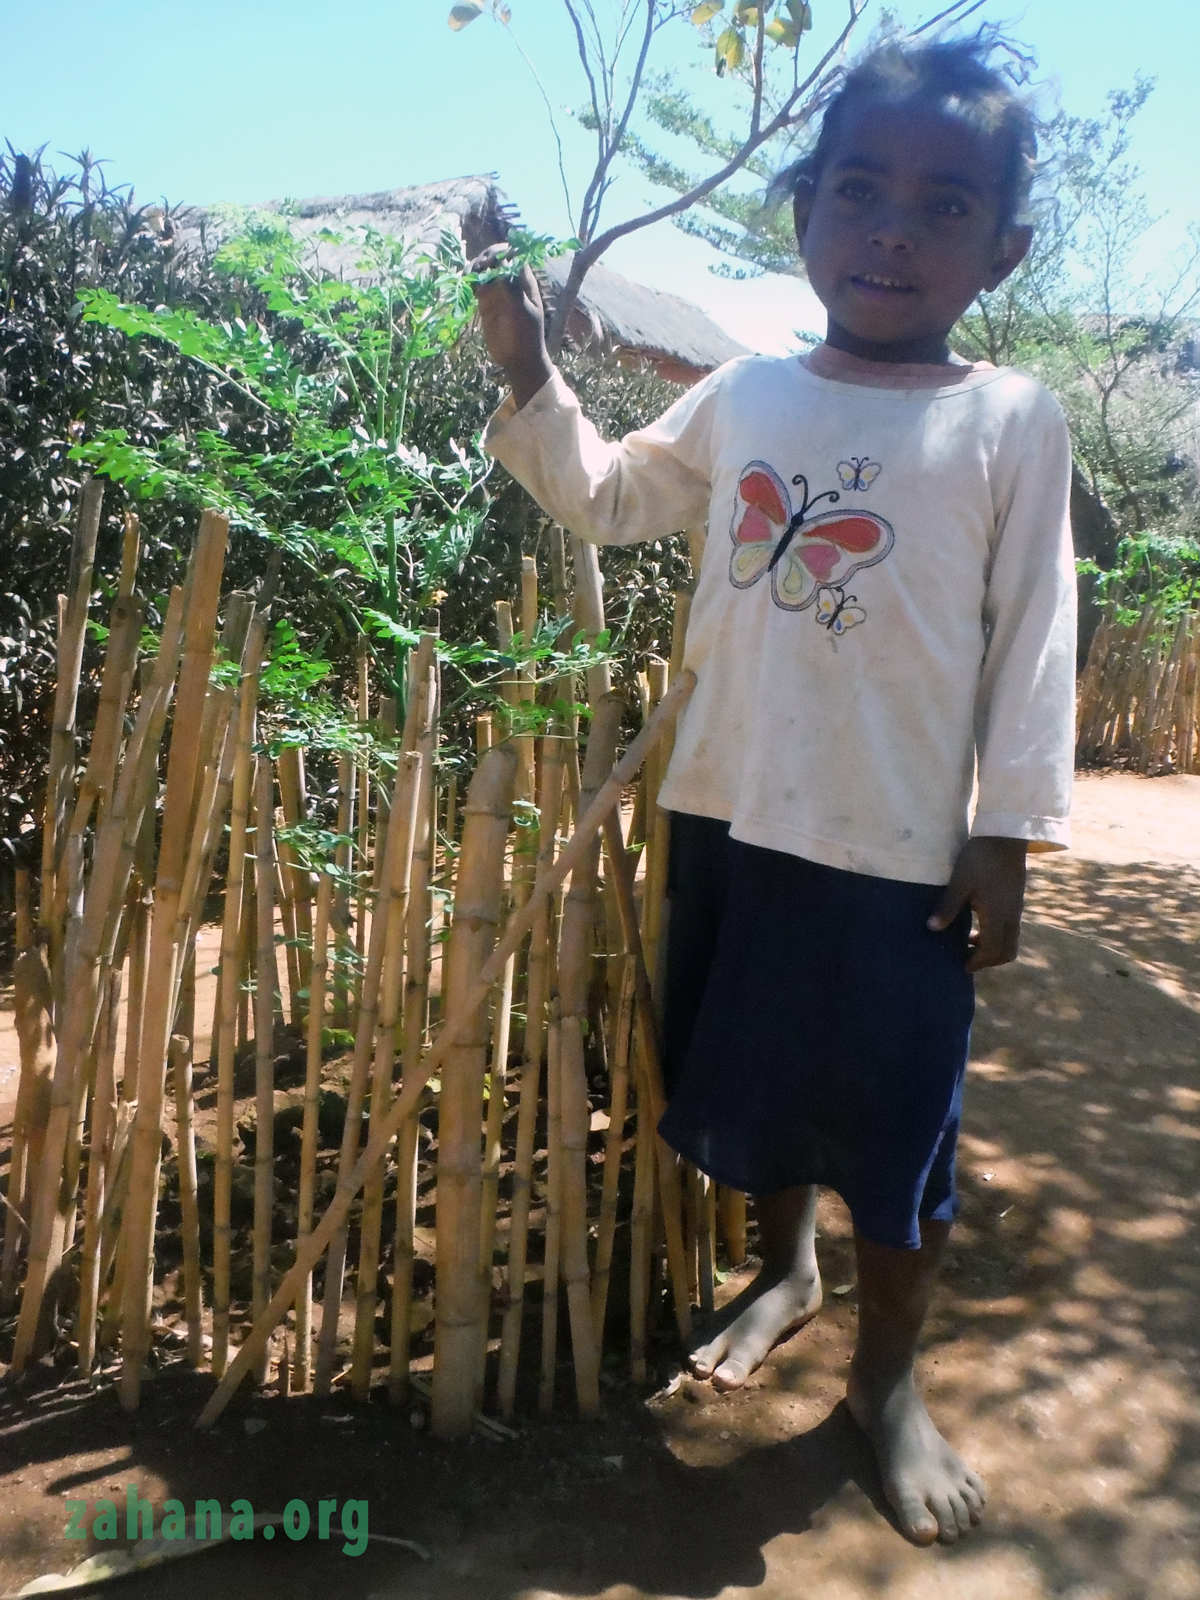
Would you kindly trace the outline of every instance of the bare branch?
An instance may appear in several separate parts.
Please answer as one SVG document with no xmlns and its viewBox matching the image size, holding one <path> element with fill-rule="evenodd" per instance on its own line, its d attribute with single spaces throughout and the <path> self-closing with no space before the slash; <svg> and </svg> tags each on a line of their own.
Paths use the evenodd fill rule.
<svg viewBox="0 0 1200 1600">
<path fill-rule="evenodd" d="M 566 206 L 568 221 L 573 230 L 575 225 L 569 186 L 565 168 L 565 161 L 562 141 L 553 108 L 544 86 L 531 59 L 524 50 L 510 23 L 506 30 L 534 80 L 545 105 L 553 136 L 556 144 L 558 169 Z"/>
<path fill-rule="evenodd" d="M 578 52 L 589 86 L 589 92 L 594 116 L 596 121 L 599 150 L 599 157 L 603 157 L 603 118 L 600 106 L 600 101 L 582 26 L 573 0 L 563 0 L 575 30 Z M 584 206 L 579 221 L 582 237 L 582 230 L 586 224 L 586 213 L 587 201 L 585 197 Z"/>
<path fill-rule="evenodd" d="M 914 37 L 929 31 L 943 21 L 951 20 L 957 24 L 982 8 L 987 0 L 955 0 L 955 2 L 911 30 Z"/>
<path fill-rule="evenodd" d="M 608 147 L 598 164 L 585 196 L 584 205 L 589 236 L 598 220 L 603 199 L 608 187 L 608 174 L 612 161 L 620 149 L 639 94 L 647 60 L 654 33 L 657 0 L 646 0 L 646 26 L 624 111 L 608 143 Z M 581 232 L 580 238 L 585 244 L 589 241 Z"/>
<path fill-rule="evenodd" d="M 753 104 L 750 128 L 752 136 L 758 132 L 761 122 L 764 86 L 763 58 L 765 43 L 765 5 L 760 3 L 757 9 L 756 38 L 753 60 Z"/>
<path fill-rule="evenodd" d="M 832 83 L 824 80 L 831 63 L 841 54 L 870 0 L 848 0 L 848 18 L 838 35 L 803 81 L 797 83 L 778 111 L 765 125 L 761 124 L 761 89 L 756 98 L 756 113 L 749 135 L 724 165 L 684 193 L 654 209 L 613 226 L 589 239 L 582 230 L 594 223 L 618 141 L 605 153 L 584 202 L 586 215 L 580 217 L 582 249 L 575 254 L 552 319 L 547 342 L 552 358 L 561 348 L 567 325 L 586 274 L 600 257 L 616 240 L 692 208 L 738 172 L 756 151 L 785 129 L 808 121 L 831 91 Z M 648 26 L 639 63 L 639 81 L 653 29 Z M 622 136 L 636 97 L 635 91 L 628 101 L 621 127 Z M 573 0 L 564 0 L 574 19 Z M 657 0 L 646 0 L 651 13 Z M 584 48 L 580 29 L 580 50 Z M 761 55 L 758 74 L 761 82 Z"/>
</svg>

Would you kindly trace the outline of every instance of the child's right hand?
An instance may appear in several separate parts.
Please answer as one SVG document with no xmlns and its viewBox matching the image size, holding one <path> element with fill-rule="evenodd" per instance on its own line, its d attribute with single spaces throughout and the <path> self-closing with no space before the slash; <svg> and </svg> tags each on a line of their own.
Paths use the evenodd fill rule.
<svg viewBox="0 0 1200 1600">
<path fill-rule="evenodd" d="M 540 390 L 552 375 L 552 368 L 545 342 L 543 304 L 536 280 L 526 265 L 516 277 L 495 279 L 475 289 L 485 341 L 491 358 L 503 368 L 519 409 Z M 508 249 L 506 244 L 491 246 L 472 263 L 471 271 L 480 272 L 502 266 Z"/>
</svg>

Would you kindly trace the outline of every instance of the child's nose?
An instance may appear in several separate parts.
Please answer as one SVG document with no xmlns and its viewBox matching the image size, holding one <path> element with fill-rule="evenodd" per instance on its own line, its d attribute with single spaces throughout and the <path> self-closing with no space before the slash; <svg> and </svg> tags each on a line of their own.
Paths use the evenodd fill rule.
<svg viewBox="0 0 1200 1600">
<path fill-rule="evenodd" d="M 871 242 L 889 251 L 904 253 L 913 250 L 916 244 L 917 230 L 913 219 L 906 209 L 898 207 L 888 207 L 876 220 L 871 232 Z"/>
</svg>

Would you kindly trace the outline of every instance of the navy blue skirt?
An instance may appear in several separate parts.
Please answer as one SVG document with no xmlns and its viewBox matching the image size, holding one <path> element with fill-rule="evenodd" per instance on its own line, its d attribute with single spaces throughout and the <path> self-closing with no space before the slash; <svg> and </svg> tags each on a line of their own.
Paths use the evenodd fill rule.
<svg viewBox="0 0 1200 1600">
<path fill-rule="evenodd" d="M 951 1220 L 955 1214 L 954 1158 L 974 1003 L 973 977 L 965 971 L 970 911 L 940 934 L 926 928 L 943 888 L 857 874 L 733 840 L 727 822 L 675 812 L 671 818 L 663 1063 L 669 1102 L 659 1130 L 672 1147 L 717 1181 L 752 1194 L 770 1195 L 795 1185 L 820 1184 L 839 1193 L 864 1237 L 883 1246 L 918 1248 L 920 1219 Z"/>
</svg>

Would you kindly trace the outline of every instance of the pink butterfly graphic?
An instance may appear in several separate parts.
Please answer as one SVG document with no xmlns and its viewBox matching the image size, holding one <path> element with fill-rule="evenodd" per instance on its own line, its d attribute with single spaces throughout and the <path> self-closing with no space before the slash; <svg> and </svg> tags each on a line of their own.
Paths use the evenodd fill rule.
<svg viewBox="0 0 1200 1600">
<path fill-rule="evenodd" d="M 733 545 L 729 579 L 737 588 L 749 588 L 769 571 L 773 602 L 783 609 L 798 611 L 809 608 L 823 591 L 841 589 L 854 574 L 885 559 L 894 542 L 894 530 L 884 518 L 864 510 L 822 512 L 810 517 L 811 509 L 825 499 L 836 505 L 841 495 L 836 489 L 809 498 L 807 477 L 798 473 L 791 482 L 801 490 L 802 502 L 798 511 L 793 512 L 790 493 L 775 471 L 765 462 L 753 461 L 744 468 L 739 478 L 730 532 Z"/>
</svg>

